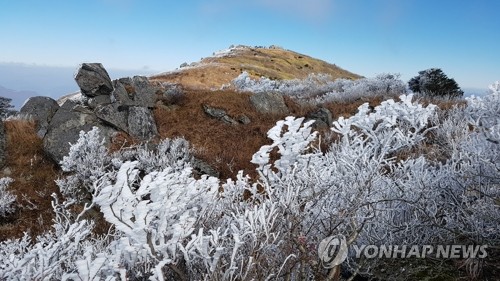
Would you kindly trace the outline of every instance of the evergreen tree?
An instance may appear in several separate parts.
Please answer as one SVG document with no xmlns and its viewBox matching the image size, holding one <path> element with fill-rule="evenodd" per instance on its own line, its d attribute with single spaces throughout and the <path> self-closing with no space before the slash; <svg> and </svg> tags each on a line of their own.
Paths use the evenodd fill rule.
<svg viewBox="0 0 500 281">
<path fill-rule="evenodd" d="M 458 85 L 454 79 L 448 77 L 441 69 L 437 68 L 431 68 L 419 72 L 419 75 L 409 80 L 408 84 L 411 91 L 420 93 L 425 94 L 431 96 L 442 96 L 459 97 L 463 96 L 463 92 Z"/>
<path fill-rule="evenodd" d="M 0 118 L 4 118 L 8 116 L 13 115 L 16 111 L 12 109 L 15 106 L 11 105 L 11 103 L 12 99 L 0 96 Z"/>
</svg>

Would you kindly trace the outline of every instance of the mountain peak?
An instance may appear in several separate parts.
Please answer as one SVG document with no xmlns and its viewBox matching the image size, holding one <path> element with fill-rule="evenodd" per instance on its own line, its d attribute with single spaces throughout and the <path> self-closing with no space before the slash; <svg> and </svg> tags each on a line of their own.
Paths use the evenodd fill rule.
<svg viewBox="0 0 500 281">
<path fill-rule="evenodd" d="M 333 79 L 343 78 L 350 79 L 356 79 L 361 78 L 361 76 L 343 69 L 333 64 L 302 54 L 275 46 L 266 47 L 258 46 L 254 47 L 240 45 L 216 52 L 215 51 L 211 57 L 203 58 L 198 62 L 189 64 L 185 63 L 177 70 L 154 75 L 150 79 L 157 81 L 181 84 L 186 88 L 191 89 L 203 90 L 210 89 L 218 89 L 223 85 L 228 83 L 242 73 L 246 72 L 255 78 L 263 77 L 280 80 L 297 79 L 305 79 L 309 74 L 316 73 L 327 74 L 331 75 Z"/>
</svg>

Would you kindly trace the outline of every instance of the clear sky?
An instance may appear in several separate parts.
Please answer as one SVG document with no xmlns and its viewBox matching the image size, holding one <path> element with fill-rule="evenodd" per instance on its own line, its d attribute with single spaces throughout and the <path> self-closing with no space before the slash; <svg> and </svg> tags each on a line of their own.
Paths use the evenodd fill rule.
<svg viewBox="0 0 500 281">
<path fill-rule="evenodd" d="M 106 68 L 152 70 L 160 72 L 174 69 L 182 63 L 196 61 L 232 44 L 257 45 L 277 45 L 333 63 L 353 72 L 369 77 L 383 72 L 400 73 L 405 81 L 414 76 L 418 71 L 432 67 L 439 67 L 450 77 L 455 78 L 460 86 L 484 88 L 500 78 L 500 0 L 211 0 L 178 0 L 174 1 L 134 0 L 0 0 L 0 62 L 76 67 L 81 62 L 102 62 Z"/>
</svg>

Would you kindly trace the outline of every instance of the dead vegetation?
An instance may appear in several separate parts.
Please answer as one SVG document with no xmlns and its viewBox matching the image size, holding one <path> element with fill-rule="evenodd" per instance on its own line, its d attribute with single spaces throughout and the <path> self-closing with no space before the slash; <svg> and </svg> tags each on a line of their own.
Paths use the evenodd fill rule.
<svg viewBox="0 0 500 281">
<path fill-rule="evenodd" d="M 44 154 L 42 147 L 42 141 L 37 135 L 35 131 L 35 126 L 34 122 L 19 120 L 12 120 L 4 122 L 7 136 L 7 159 L 6 168 L 1 173 L 1 177 L 11 177 L 15 181 L 8 186 L 10 191 L 17 196 L 17 211 L 11 216 L 0 221 L 0 241 L 10 238 L 18 238 L 22 236 L 25 231 L 33 237 L 44 232 L 52 226 L 53 213 L 51 203 L 51 194 L 59 192 L 54 181 L 60 174 L 57 167 Z"/>
<path fill-rule="evenodd" d="M 220 89 L 222 85 L 229 83 L 244 71 L 248 72 L 253 78 L 267 77 L 271 79 L 303 79 L 312 73 L 330 74 L 333 79 L 341 78 L 352 79 L 357 79 L 362 77 L 345 70 L 333 64 L 291 51 L 282 49 L 264 48 L 254 48 L 249 47 L 245 48 L 234 49 L 230 55 L 222 56 L 216 56 L 203 59 L 193 67 L 185 67 L 178 70 L 153 76 L 151 80 L 181 84 L 187 89 L 203 90 Z"/>
</svg>

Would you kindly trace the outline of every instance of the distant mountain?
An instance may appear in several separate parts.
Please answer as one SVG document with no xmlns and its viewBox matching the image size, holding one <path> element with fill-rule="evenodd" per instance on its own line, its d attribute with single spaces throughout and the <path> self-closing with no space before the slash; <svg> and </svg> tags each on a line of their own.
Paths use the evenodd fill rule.
<svg viewBox="0 0 500 281">
<path fill-rule="evenodd" d="M 186 88 L 201 90 L 206 89 L 218 89 L 223 85 L 229 83 L 244 71 L 248 72 L 251 76 L 256 78 L 265 77 L 272 79 L 302 79 L 313 73 L 318 74 L 329 74 L 335 79 L 339 78 L 356 79 L 363 77 L 343 69 L 334 64 L 329 63 L 303 54 L 277 47 L 252 47 L 239 45 L 222 51 L 216 52 L 210 57 L 204 58 L 199 62 L 188 64 L 187 63 L 177 70 L 163 73 L 151 76 L 153 80 L 176 83 L 180 83 Z"/>
<path fill-rule="evenodd" d="M 78 66 L 70 67 L 57 67 L 10 63 L 0 63 L 0 85 L 3 87 L 1 95 L 12 99 L 16 109 L 19 109 L 27 98 L 38 95 L 43 96 L 48 96 L 56 99 L 67 94 L 78 91 L 78 87 L 73 78 L 73 75 Z M 134 70 L 126 70 L 108 69 L 109 74 L 112 79 L 137 75 L 150 75 L 156 71 Z"/>
<path fill-rule="evenodd" d="M 6 97 L 12 99 L 11 105 L 12 104 L 17 110 L 21 107 L 25 100 L 29 98 L 30 97 L 35 96 L 38 94 L 36 92 L 32 91 L 18 91 L 7 88 L 4 87 L 0 85 L 0 96 L 2 97 Z"/>
<path fill-rule="evenodd" d="M 464 92 L 464 96 L 466 97 L 474 95 L 475 96 L 483 96 L 487 94 L 488 93 L 488 89 L 484 88 L 462 88 L 462 89 Z"/>
</svg>

